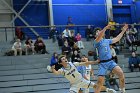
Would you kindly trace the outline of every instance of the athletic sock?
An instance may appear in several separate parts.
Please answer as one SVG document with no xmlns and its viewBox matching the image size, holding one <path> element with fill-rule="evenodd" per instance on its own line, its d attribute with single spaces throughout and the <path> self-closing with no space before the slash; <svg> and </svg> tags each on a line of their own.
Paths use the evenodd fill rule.
<svg viewBox="0 0 140 93">
<path fill-rule="evenodd" d="M 110 88 L 106 88 L 107 93 L 109 89 Z"/>
<path fill-rule="evenodd" d="M 126 93 L 125 88 L 123 88 L 121 89 L 122 93 Z"/>
</svg>

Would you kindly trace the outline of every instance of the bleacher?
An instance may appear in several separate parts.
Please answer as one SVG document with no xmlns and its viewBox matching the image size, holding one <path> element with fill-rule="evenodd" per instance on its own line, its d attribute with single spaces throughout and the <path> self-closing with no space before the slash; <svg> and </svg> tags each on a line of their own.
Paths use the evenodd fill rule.
<svg viewBox="0 0 140 93">
<path fill-rule="evenodd" d="M 38 54 L 26 56 L 16 56 L 18 57 L 10 56 L 0 56 L 0 93 L 67 93 L 69 89 L 70 86 L 68 81 L 62 76 L 56 76 L 51 73 L 48 72 L 46 68 L 50 61 L 51 54 L 55 51 L 60 52 L 59 47 L 58 49 L 57 43 L 51 43 L 51 40 L 47 40 L 45 41 L 46 45 L 48 51 L 49 49 L 50 54 L 46 54 L 38 55 Z M 125 74 L 126 80 L 126 87 L 127 93 L 139 93 L 140 89 L 140 72 L 137 70 L 134 71 L 136 72 L 130 72 L 128 68 L 128 62 L 127 64 L 128 58 L 124 57 L 126 56 L 122 54 L 118 56 L 120 68 L 121 66 Z M 84 40 L 85 47 L 86 48 L 82 50 L 82 53 L 86 53 L 87 54 L 88 49 L 92 49 L 92 42 L 85 42 Z M 98 67 L 97 65 L 93 65 L 95 76 L 97 75 L 97 71 Z M 97 82 L 97 76 L 95 80 L 92 79 L 92 81 Z M 90 92 L 93 93 L 93 89 L 90 89 Z"/>
</svg>

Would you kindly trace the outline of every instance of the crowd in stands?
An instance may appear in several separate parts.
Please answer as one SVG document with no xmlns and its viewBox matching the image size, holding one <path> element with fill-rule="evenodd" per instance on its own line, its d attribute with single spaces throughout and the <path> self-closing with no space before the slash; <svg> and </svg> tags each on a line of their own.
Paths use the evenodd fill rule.
<svg viewBox="0 0 140 93">
<path fill-rule="evenodd" d="M 46 46 L 43 40 L 39 35 L 34 43 L 31 38 L 27 38 L 24 43 L 24 44 L 23 46 L 20 39 L 16 39 L 16 40 L 13 45 L 11 51 L 12 52 L 14 53 L 14 56 L 17 56 L 18 53 L 20 56 L 23 55 L 28 55 L 29 53 L 34 55 L 35 53 L 48 54 L 48 51 L 46 50 Z"/>
</svg>

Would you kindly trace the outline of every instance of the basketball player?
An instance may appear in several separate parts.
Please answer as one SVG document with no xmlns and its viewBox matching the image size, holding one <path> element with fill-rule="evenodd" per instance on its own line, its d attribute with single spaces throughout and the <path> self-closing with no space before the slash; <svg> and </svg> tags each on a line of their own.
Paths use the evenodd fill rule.
<svg viewBox="0 0 140 93">
<path fill-rule="evenodd" d="M 52 66 L 52 71 L 55 75 L 59 75 L 60 74 L 64 75 L 64 77 L 70 81 L 71 86 L 69 92 L 70 93 L 78 93 L 80 88 L 90 88 L 88 87 L 96 88 L 96 84 L 92 82 L 91 82 L 88 80 L 84 79 L 80 73 L 78 71 L 76 67 L 76 66 L 85 65 L 94 64 L 94 62 L 85 62 L 77 63 L 79 62 L 72 63 L 67 61 L 66 57 L 62 55 L 63 56 L 60 56 L 58 60 L 59 64 L 61 64 L 63 67 L 57 71 L 53 68 L 55 68 L 55 66 Z M 107 93 L 116 93 L 116 91 L 112 89 L 107 88 L 103 86 L 101 88 L 102 91 L 107 91 Z"/>
<path fill-rule="evenodd" d="M 108 70 L 113 71 L 119 78 L 120 85 L 121 91 L 122 93 L 126 93 L 125 90 L 125 78 L 122 70 L 112 59 L 111 53 L 109 45 L 117 42 L 121 39 L 128 28 L 128 26 L 126 23 L 122 29 L 122 32 L 116 37 L 112 39 L 103 39 L 105 32 L 105 31 L 111 27 L 111 25 L 106 26 L 103 30 L 99 31 L 96 32 L 96 39 L 94 41 L 94 47 L 96 47 L 98 51 L 100 63 L 99 64 L 98 78 L 97 85 L 95 92 L 96 93 L 100 93 L 100 91 L 102 87 L 102 86 L 104 83 L 104 76 L 106 75 L 107 71 Z"/>
<path fill-rule="evenodd" d="M 92 68 L 91 65 L 86 65 L 88 66 L 79 66 L 77 67 L 78 71 L 82 74 L 83 78 L 90 81 L 90 77 L 91 75 L 94 79 L 94 73 Z M 87 62 L 88 60 L 88 59 L 84 54 L 81 58 L 82 63 L 83 62 Z M 80 93 L 82 90 L 85 92 L 83 93 L 89 93 L 89 88 L 85 88 L 84 90 L 82 89 L 81 91 L 80 89 Z M 95 62 L 94 64 L 96 64 Z"/>
</svg>

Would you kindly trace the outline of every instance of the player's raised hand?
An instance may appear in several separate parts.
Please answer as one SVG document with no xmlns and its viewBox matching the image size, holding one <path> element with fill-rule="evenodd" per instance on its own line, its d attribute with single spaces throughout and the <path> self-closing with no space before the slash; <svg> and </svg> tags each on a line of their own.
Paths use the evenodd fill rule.
<svg viewBox="0 0 140 93">
<path fill-rule="evenodd" d="M 112 25 L 110 24 L 109 24 L 104 28 L 106 29 L 110 29 Z"/>
<path fill-rule="evenodd" d="M 126 31 L 128 28 L 128 24 L 125 24 L 123 28 L 121 29 L 124 31 Z"/>
</svg>

